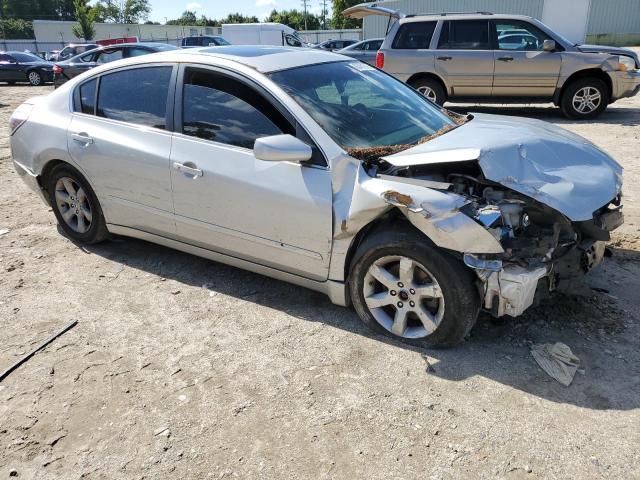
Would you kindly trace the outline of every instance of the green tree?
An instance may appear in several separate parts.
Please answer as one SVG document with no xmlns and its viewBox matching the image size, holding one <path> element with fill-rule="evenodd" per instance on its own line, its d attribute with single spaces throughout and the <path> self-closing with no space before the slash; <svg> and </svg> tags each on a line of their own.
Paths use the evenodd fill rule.
<svg viewBox="0 0 640 480">
<path fill-rule="evenodd" d="M 72 27 L 72 32 L 77 38 L 82 38 L 86 41 L 92 40 L 95 35 L 95 29 L 93 23 L 93 18 L 90 7 L 87 4 L 87 0 L 74 0 L 75 14 L 78 23 Z"/>
<path fill-rule="evenodd" d="M 359 0 L 332 0 L 333 14 L 331 20 L 331 24 L 334 29 L 357 28 L 362 28 L 362 20 L 353 19 L 344 17 L 342 13 L 345 9 L 358 4 L 362 2 Z"/>
<path fill-rule="evenodd" d="M 75 19 L 75 12 L 73 4 L 73 0 L 0 0 L 0 16 L 4 18 L 18 18 L 26 20 L 40 19 L 51 20 L 71 20 Z"/>
<path fill-rule="evenodd" d="M 96 21 L 101 22 L 126 23 L 138 23 L 147 20 L 151 11 L 150 0 L 98 0 L 96 4 L 91 8 L 91 13 Z"/>
<path fill-rule="evenodd" d="M 186 26 L 191 25 L 191 26 L 196 25 L 197 18 L 194 12 L 187 10 L 182 13 L 182 14 L 178 19 L 170 20 L 165 23 L 168 25 L 182 25 Z"/>
<path fill-rule="evenodd" d="M 295 9 L 289 10 L 278 11 L 274 9 L 264 21 L 267 22 L 281 23 L 297 30 L 304 30 L 305 24 L 304 12 Z M 316 30 L 321 28 L 321 17 L 307 12 L 307 28 L 310 30 Z"/>
<path fill-rule="evenodd" d="M 30 39 L 35 38 L 32 22 L 21 19 L 9 18 L 2 18 L 0 21 L 0 36 L 4 39 Z"/>
</svg>

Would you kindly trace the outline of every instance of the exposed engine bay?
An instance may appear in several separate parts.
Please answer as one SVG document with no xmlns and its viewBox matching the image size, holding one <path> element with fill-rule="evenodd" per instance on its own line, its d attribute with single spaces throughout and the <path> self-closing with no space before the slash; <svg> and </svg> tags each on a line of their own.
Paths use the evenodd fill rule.
<svg viewBox="0 0 640 480">
<path fill-rule="evenodd" d="M 609 232 L 623 223 L 620 194 L 594 213 L 593 220 L 574 222 L 554 209 L 518 192 L 485 178 L 477 161 L 470 161 L 396 167 L 380 159 L 364 165 L 370 175 L 423 186 L 463 196 L 467 201 L 459 210 L 484 228 L 498 241 L 504 252 L 485 255 L 465 253 L 463 259 L 466 265 L 475 270 L 481 282 L 485 309 L 497 317 L 506 314 L 513 316 L 519 315 L 534 302 L 536 296 L 557 289 L 566 279 L 586 273 L 601 261 L 604 253 L 604 242 L 610 238 Z"/>
</svg>

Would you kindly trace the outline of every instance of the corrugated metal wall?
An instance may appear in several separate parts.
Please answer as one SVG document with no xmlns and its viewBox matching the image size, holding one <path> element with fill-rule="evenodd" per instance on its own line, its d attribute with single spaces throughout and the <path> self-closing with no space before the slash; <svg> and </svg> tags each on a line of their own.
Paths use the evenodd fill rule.
<svg viewBox="0 0 640 480">
<path fill-rule="evenodd" d="M 591 0 L 591 5 L 588 25 L 587 28 L 587 42 L 591 43 L 625 45 L 636 45 L 640 44 L 640 0 Z"/>
<path fill-rule="evenodd" d="M 495 13 L 505 13 L 529 15 L 540 19 L 542 15 L 544 0 L 396 0 L 398 1 L 377 2 L 378 5 L 399 10 L 410 14 L 452 12 L 464 12 L 487 11 Z M 365 38 L 384 37 L 388 19 L 378 16 L 367 16 L 364 21 L 363 29 Z M 626 0 L 636 3 L 640 0 Z"/>
</svg>

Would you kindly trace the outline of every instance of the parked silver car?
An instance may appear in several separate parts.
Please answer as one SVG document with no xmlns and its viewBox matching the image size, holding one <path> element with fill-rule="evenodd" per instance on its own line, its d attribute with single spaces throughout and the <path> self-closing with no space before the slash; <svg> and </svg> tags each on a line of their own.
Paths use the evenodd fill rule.
<svg viewBox="0 0 640 480">
<path fill-rule="evenodd" d="M 417 89 L 431 100 L 441 105 L 446 101 L 517 103 L 552 102 L 561 107 L 563 113 L 569 117 L 583 119 L 596 117 L 611 103 L 621 98 L 632 96 L 640 92 L 640 60 L 633 50 L 611 47 L 573 44 L 534 18 L 517 15 L 499 15 L 487 13 L 424 15 L 408 16 L 401 12 L 377 5 L 361 4 L 345 10 L 344 15 L 359 18 L 372 14 L 386 16 L 397 20 L 391 26 L 377 56 L 376 66 Z"/>
<path fill-rule="evenodd" d="M 371 65 L 375 65 L 377 52 L 383 42 L 384 38 L 379 38 L 373 39 L 366 40 L 350 45 L 345 48 L 335 51 L 337 53 L 361 60 L 362 61 Z"/>
<path fill-rule="evenodd" d="M 583 274 L 601 261 L 608 232 L 622 224 L 621 202 L 622 168 L 604 152 L 582 138 L 544 122 L 484 115 L 462 117 L 442 110 L 403 83 L 367 64 L 329 52 L 280 47 L 231 46 L 164 52 L 106 64 L 74 78 L 46 97 L 37 97 L 19 106 L 10 119 L 12 157 L 19 176 L 49 203 L 64 232 L 77 242 L 98 243 L 111 233 L 140 238 L 324 292 L 338 305 L 353 305 L 364 322 L 376 330 L 408 341 L 444 346 L 462 342 L 483 308 L 495 315 L 519 315 L 534 302 L 534 293 L 554 290 L 570 277 Z"/>
</svg>

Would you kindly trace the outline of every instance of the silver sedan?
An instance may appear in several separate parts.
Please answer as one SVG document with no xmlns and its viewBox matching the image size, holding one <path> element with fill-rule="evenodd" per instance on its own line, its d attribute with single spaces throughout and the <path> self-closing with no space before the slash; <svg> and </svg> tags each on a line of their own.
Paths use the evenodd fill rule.
<svg viewBox="0 0 640 480">
<path fill-rule="evenodd" d="M 16 109 L 10 121 L 12 155 L 17 172 L 51 207 L 65 234 L 78 242 L 94 243 L 107 239 L 110 233 L 140 238 L 324 292 L 335 304 L 352 305 L 365 323 L 376 330 L 408 342 L 444 346 L 459 344 L 471 329 L 481 308 L 495 315 L 517 316 L 533 304 L 536 293 L 557 289 L 569 278 L 585 273 L 600 262 L 609 232 L 621 224 L 621 166 L 595 146 L 568 132 L 538 121 L 481 115 L 463 117 L 438 108 L 407 85 L 366 64 L 331 52 L 272 47 L 229 46 L 160 53 L 111 63 L 78 76 L 47 96 L 31 99 Z"/>
</svg>

